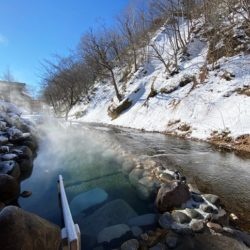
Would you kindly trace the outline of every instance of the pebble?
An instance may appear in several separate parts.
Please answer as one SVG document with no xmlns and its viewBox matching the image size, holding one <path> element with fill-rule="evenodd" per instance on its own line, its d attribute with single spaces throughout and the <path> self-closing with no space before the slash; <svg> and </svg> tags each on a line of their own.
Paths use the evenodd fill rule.
<svg viewBox="0 0 250 250">
<path fill-rule="evenodd" d="M 201 203 L 200 208 L 203 212 L 210 213 L 216 213 L 216 210 L 212 209 L 214 208 L 206 204 L 202 204 Z"/>
</svg>

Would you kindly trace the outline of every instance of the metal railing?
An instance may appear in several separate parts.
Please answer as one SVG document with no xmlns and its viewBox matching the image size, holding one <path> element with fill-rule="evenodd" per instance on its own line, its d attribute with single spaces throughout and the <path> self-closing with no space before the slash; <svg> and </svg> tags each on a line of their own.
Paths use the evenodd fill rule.
<svg viewBox="0 0 250 250">
<path fill-rule="evenodd" d="M 81 235 L 80 230 L 78 224 L 75 224 L 72 217 L 64 187 L 63 179 L 61 175 L 59 175 L 58 186 L 59 196 L 60 198 L 63 217 L 65 227 L 61 229 L 62 245 L 62 249 L 65 250 L 80 250 L 81 248 Z"/>
</svg>

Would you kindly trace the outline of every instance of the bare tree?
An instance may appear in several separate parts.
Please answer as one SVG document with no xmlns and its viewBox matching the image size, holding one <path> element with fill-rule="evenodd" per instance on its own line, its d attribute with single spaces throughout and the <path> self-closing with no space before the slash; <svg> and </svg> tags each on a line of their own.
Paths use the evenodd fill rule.
<svg viewBox="0 0 250 250">
<path fill-rule="evenodd" d="M 111 37 L 104 33 L 98 36 L 93 33 L 93 31 L 89 31 L 84 37 L 83 35 L 80 45 L 80 49 L 86 62 L 95 70 L 98 75 L 105 76 L 110 76 L 115 90 L 116 95 L 119 101 L 123 100 L 122 99 L 122 95 L 120 93 L 116 82 L 114 70 L 115 66 L 115 60 L 117 57 L 117 53 L 119 54 L 117 50 L 117 43 L 114 47 L 114 41 L 113 37 Z"/>
</svg>

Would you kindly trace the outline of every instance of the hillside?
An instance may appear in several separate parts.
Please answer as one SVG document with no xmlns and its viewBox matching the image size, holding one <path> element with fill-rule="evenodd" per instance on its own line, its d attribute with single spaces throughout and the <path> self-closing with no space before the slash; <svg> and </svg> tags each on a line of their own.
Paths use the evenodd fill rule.
<svg viewBox="0 0 250 250">
<path fill-rule="evenodd" d="M 125 97 L 121 103 L 114 97 L 115 93 L 109 79 L 96 83 L 89 97 L 90 101 L 78 104 L 70 111 L 70 119 L 87 122 L 94 122 L 129 127 L 149 131 L 154 131 L 192 138 L 217 141 L 232 145 L 241 145 L 247 149 L 244 145 L 249 144 L 250 125 L 250 82 L 249 25 L 240 15 L 233 18 L 237 18 L 237 25 L 225 21 L 217 32 L 219 38 L 213 46 L 208 38 L 209 28 L 204 29 L 203 18 L 197 20 L 189 39 L 185 51 L 178 52 L 178 71 L 173 74 L 168 74 L 162 62 L 157 57 L 149 57 L 147 62 L 134 73 L 126 75 L 127 81 L 122 81 L 128 68 L 115 68 L 116 78 Z M 169 57 L 172 47 L 168 37 L 167 24 L 156 32 L 152 39 L 158 48 L 164 48 L 163 57 Z M 188 24 L 184 21 L 181 26 L 181 31 L 184 36 Z M 230 53 L 225 53 L 229 42 L 233 44 Z"/>
</svg>

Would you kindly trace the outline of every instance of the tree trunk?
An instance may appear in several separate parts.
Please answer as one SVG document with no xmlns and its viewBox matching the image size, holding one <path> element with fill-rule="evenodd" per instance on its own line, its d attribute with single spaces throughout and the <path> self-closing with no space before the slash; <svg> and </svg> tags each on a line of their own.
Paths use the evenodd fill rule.
<svg viewBox="0 0 250 250">
<path fill-rule="evenodd" d="M 116 95 L 119 101 L 123 100 L 122 99 L 122 97 L 120 93 L 119 92 L 116 82 L 114 74 L 112 69 L 110 69 L 110 71 L 113 83 L 115 89 Z"/>
</svg>

